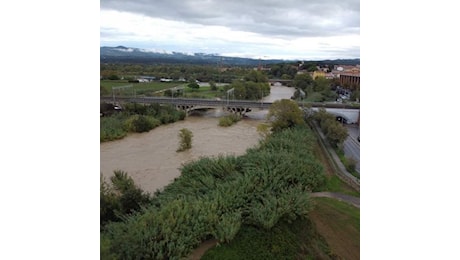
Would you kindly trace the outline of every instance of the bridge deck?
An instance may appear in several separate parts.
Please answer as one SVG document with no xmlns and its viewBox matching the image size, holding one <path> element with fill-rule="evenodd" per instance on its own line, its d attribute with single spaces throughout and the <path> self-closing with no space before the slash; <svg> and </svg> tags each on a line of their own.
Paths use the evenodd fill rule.
<svg viewBox="0 0 460 260">
<path fill-rule="evenodd" d="M 131 97 L 118 97 L 114 99 L 111 97 L 101 97 L 101 101 L 112 102 L 115 100 L 117 102 L 151 103 L 168 104 L 178 105 L 195 106 L 223 107 L 234 107 L 257 108 L 265 109 L 269 108 L 272 102 L 266 102 L 246 100 L 221 100 L 205 99 L 183 98 L 154 97 L 139 97 L 135 98 Z M 347 104 L 327 103 L 317 103 L 313 102 L 309 103 L 298 102 L 299 106 L 309 106 L 318 108 L 322 107 L 327 108 L 356 109 L 360 110 L 359 107 Z"/>
</svg>

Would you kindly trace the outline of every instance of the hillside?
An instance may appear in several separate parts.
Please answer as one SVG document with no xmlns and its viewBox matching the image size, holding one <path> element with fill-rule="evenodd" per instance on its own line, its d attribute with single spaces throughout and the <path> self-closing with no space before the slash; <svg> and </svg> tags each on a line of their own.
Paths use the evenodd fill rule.
<svg viewBox="0 0 460 260">
<path fill-rule="evenodd" d="M 217 54 L 195 53 L 192 54 L 177 52 L 155 51 L 137 48 L 125 47 L 126 46 L 108 47 L 100 47 L 100 63 L 126 63 L 149 64 L 187 64 L 214 65 L 221 64 L 227 66 L 257 66 L 260 64 L 260 60 L 247 58 L 221 56 Z M 340 59 L 336 60 L 314 61 L 320 64 L 322 63 L 344 65 L 350 65 L 359 64 L 359 59 L 354 59 L 350 60 L 344 59 Z M 292 61 L 276 59 L 272 59 L 270 60 L 263 60 L 264 65 L 289 62 L 297 62 L 293 60 Z"/>
</svg>

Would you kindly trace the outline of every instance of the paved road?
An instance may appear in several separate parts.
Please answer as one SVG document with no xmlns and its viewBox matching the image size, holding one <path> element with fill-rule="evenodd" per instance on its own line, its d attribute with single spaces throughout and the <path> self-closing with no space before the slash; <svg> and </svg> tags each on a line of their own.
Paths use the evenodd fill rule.
<svg viewBox="0 0 460 260">
<path fill-rule="evenodd" d="M 357 139 L 360 134 L 359 126 L 355 125 L 346 125 L 349 135 L 345 141 L 344 142 L 344 152 L 346 157 L 350 157 L 356 160 L 357 162 L 356 167 L 356 171 L 360 173 L 360 144 Z"/>
</svg>

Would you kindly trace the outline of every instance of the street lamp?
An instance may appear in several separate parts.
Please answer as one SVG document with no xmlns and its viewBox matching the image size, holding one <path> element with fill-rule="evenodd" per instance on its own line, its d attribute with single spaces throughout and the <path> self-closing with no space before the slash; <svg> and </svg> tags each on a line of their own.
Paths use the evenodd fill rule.
<svg viewBox="0 0 460 260">
<path fill-rule="evenodd" d="M 234 94 L 234 88 L 232 88 L 228 90 L 227 93 L 227 107 L 229 104 L 229 95 L 230 93 Z"/>
</svg>

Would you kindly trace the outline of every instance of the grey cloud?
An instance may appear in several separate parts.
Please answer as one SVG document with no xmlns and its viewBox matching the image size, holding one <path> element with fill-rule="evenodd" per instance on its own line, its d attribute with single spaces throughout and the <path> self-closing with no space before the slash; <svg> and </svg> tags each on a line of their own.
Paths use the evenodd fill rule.
<svg viewBox="0 0 460 260">
<path fill-rule="evenodd" d="M 152 17 L 205 25 L 216 25 L 225 26 L 231 29 L 255 33 L 273 37 L 285 37 L 289 38 L 339 35 L 350 34 L 359 34 L 360 20 L 360 9 L 359 0 L 324 0 L 320 1 L 304 0 L 261 0 L 257 1 L 235 0 L 230 1 L 204 0 L 132 0 L 128 1 L 116 0 L 100 0 L 101 9 L 107 9 L 137 13 Z"/>
</svg>

